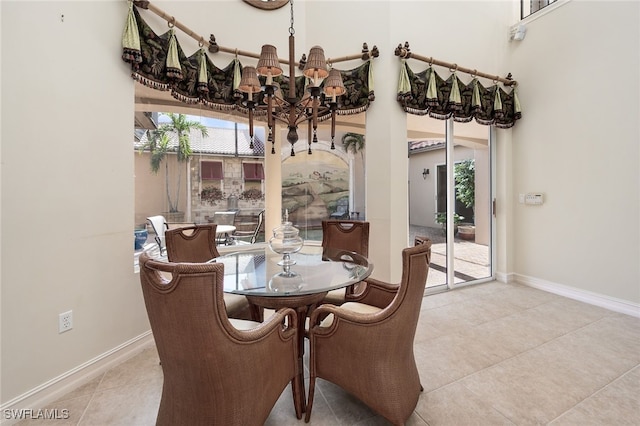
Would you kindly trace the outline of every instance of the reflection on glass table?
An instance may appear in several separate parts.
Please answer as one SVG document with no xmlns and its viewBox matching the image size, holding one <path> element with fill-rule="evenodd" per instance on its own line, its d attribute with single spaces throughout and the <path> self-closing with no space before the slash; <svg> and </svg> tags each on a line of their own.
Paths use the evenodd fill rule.
<svg viewBox="0 0 640 426">
<path fill-rule="evenodd" d="M 371 274 L 373 267 L 366 258 L 355 253 L 339 250 L 324 250 L 319 246 L 304 246 L 301 251 L 291 254 L 291 258 L 296 264 L 284 266 L 277 264 L 282 260 L 282 256 L 266 248 L 228 253 L 211 261 L 225 264 L 224 291 L 244 295 L 281 297 L 279 296 L 314 294 L 322 292 L 326 292 L 353 284 L 363 280 Z"/>
</svg>

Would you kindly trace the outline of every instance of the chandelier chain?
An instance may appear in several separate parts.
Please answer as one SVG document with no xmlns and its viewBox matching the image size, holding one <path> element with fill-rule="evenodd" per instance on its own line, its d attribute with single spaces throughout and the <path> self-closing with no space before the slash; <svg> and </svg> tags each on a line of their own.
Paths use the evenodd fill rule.
<svg viewBox="0 0 640 426">
<path fill-rule="evenodd" d="M 295 35 L 294 22 L 294 21 L 293 0 L 291 0 L 289 1 L 290 5 L 290 25 L 289 32 L 291 36 Z"/>
</svg>

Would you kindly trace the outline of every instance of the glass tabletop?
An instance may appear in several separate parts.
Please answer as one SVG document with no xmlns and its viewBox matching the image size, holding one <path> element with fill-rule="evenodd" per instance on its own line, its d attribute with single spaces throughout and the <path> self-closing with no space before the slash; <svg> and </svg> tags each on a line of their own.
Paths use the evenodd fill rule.
<svg viewBox="0 0 640 426">
<path fill-rule="evenodd" d="M 352 252 L 341 250 L 324 250 L 319 246 L 304 246 L 300 252 L 291 255 L 291 259 L 296 263 L 289 267 L 278 265 L 283 255 L 276 254 L 267 247 L 228 253 L 211 261 L 224 264 L 224 291 L 237 294 L 274 297 L 320 293 L 345 287 L 363 280 L 371 274 L 374 266 L 364 257 Z"/>
</svg>

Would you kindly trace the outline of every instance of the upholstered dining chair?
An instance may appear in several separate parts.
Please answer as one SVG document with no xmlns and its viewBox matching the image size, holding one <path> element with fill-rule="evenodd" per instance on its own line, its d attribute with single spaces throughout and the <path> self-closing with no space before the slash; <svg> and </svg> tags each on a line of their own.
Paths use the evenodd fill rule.
<svg viewBox="0 0 640 426">
<path fill-rule="evenodd" d="M 407 248 L 402 251 L 403 269 L 400 285 L 393 285 L 374 279 L 368 278 L 363 292 L 347 298 L 352 300 L 340 306 L 321 305 L 312 312 L 310 319 L 309 339 L 310 343 L 310 372 L 309 393 L 305 421 L 309 421 L 312 409 L 316 379 L 322 378 L 338 385 L 395 425 L 403 425 L 411 415 L 416 406 L 422 388 L 413 352 L 414 338 L 430 262 L 431 243 L 427 242 L 414 247 Z"/>
<path fill-rule="evenodd" d="M 219 253 L 216 246 L 216 224 L 200 224 L 173 229 L 170 229 L 165 232 L 166 254 L 169 262 L 180 262 L 203 263 L 218 257 Z M 252 316 L 252 310 L 246 297 L 242 295 L 224 293 L 224 299 L 227 313 L 229 317 L 239 319 L 257 319 Z"/>
<path fill-rule="evenodd" d="M 220 256 L 216 246 L 216 224 L 199 224 L 165 231 L 165 239 L 168 262 L 184 262 L 203 263 Z"/>
<path fill-rule="evenodd" d="M 156 425 L 263 425 L 283 390 L 291 382 L 297 418 L 301 418 L 303 407 L 297 401 L 303 386 L 297 373 L 297 330 L 292 326 L 297 320 L 295 311 L 287 308 L 277 311 L 263 323 L 229 319 L 225 311 L 223 296 L 224 265 L 220 263 L 175 263 L 153 260 L 146 252 L 140 256 L 140 278 L 146 309 L 163 371 L 164 381 Z"/>
<path fill-rule="evenodd" d="M 322 248 L 338 249 L 352 251 L 367 257 L 369 244 L 369 222 L 364 221 L 344 220 L 322 220 Z M 363 283 L 357 283 L 342 289 L 330 291 L 325 297 L 322 303 L 330 303 L 336 305 L 340 305 L 344 303 L 346 294 L 352 294 L 361 289 Z"/>
</svg>

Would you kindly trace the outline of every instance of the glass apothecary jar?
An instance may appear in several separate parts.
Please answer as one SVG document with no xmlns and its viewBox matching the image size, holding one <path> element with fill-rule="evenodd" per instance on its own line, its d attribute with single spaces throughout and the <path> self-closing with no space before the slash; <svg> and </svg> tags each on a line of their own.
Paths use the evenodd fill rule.
<svg viewBox="0 0 640 426">
<path fill-rule="evenodd" d="M 268 243 L 271 250 L 276 253 L 283 255 L 283 259 L 277 264 L 283 266 L 290 266 L 295 264 L 296 262 L 290 258 L 290 255 L 301 250 L 304 244 L 304 240 L 299 235 L 299 230 L 293 226 L 292 222 L 288 221 L 288 213 L 286 210 L 285 213 L 284 222 L 279 226 L 273 229 L 273 237 L 271 237 Z"/>
</svg>

